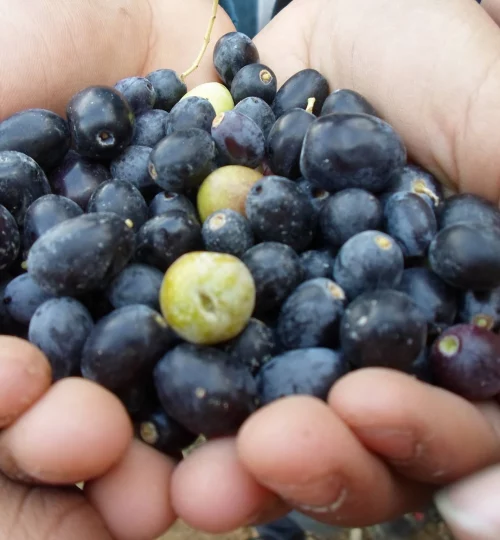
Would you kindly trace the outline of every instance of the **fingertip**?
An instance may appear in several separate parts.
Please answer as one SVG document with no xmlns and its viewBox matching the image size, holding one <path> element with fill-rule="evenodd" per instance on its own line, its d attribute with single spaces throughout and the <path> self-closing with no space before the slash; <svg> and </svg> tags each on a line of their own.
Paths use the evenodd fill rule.
<svg viewBox="0 0 500 540">
<path fill-rule="evenodd" d="M 0 379 L 1 383 L 0 400 L 0 428 L 7 427 L 37 401 L 49 387 L 52 381 L 52 374 L 51 367 L 47 359 L 40 350 L 27 341 L 16 337 L 6 336 L 0 336 Z"/>
<path fill-rule="evenodd" d="M 324 461 L 328 462 L 332 445 L 336 445 L 340 454 L 345 440 L 345 430 L 331 409 L 321 400 L 308 396 L 293 396 L 278 400 L 254 413 L 241 428 L 237 441 L 238 453 L 244 465 L 259 479 L 268 479 L 269 484 L 288 484 L 291 478 L 296 482 L 308 481 L 317 474 L 321 475 L 324 471 Z"/>
<path fill-rule="evenodd" d="M 307 396 L 296 396 L 279 400 L 262 409 L 246 422 L 238 436 L 238 452 L 243 464 L 259 482 L 275 492 L 289 505 L 319 520 L 344 526 L 367 525 L 387 519 L 399 510 L 405 510 L 428 495 L 427 490 L 410 487 L 393 476 L 387 467 L 364 447 L 344 422 L 325 402 Z"/>
<path fill-rule="evenodd" d="M 346 424 L 364 446 L 390 463 L 395 469 L 406 477 L 424 483 L 441 485 L 457 479 L 498 461 L 500 453 L 500 440 L 499 436 L 500 416 L 498 409 L 493 403 L 474 404 L 446 390 L 429 385 L 402 373 L 384 369 L 366 369 L 351 374 L 332 389 L 329 398 L 329 405 Z"/>
<path fill-rule="evenodd" d="M 348 419 L 351 412 L 361 415 L 358 410 L 362 409 L 365 413 L 369 411 L 375 412 L 382 411 L 397 414 L 399 409 L 394 406 L 397 401 L 404 400 L 405 395 L 417 393 L 425 395 L 436 391 L 433 387 L 405 373 L 386 368 L 364 368 L 347 374 L 334 385 L 330 391 L 327 402 L 335 411 L 340 412 L 343 419 Z"/>
<path fill-rule="evenodd" d="M 176 467 L 172 480 L 172 502 L 176 512 L 182 520 L 192 527 L 213 534 L 226 533 L 255 522 L 277 504 L 277 497 L 260 485 L 242 465 L 238 457 L 235 440 L 231 438 L 209 441 L 196 450 Z"/>
<path fill-rule="evenodd" d="M 439 511 L 458 539 L 474 538 L 497 539 L 500 534 L 500 517 L 498 510 L 500 503 L 500 466 L 497 465 L 486 469 L 449 486 L 435 495 L 435 502 Z"/>
<path fill-rule="evenodd" d="M 138 441 L 133 441 L 122 459 L 101 478 L 85 484 L 84 491 L 89 500 L 102 517 L 113 537 L 119 540 L 150 540 L 164 534 L 175 521 L 176 517 L 170 501 L 170 483 L 175 464 L 173 460 Z"/>
<path fill-rule="evenodd" d="M 133 436 L 133 427 L 125 409 L 116 396 L 98 385 L 86 380 L 77 378 L 68 378 L 54 383 L 35 405 L 0 435 L 0 464 L 6 474 L 16 478 L 20 473 L 41 481 L 53 484 L 75 483 L 102 475 L 120 459 L 127 449 Z"/>
</svg>

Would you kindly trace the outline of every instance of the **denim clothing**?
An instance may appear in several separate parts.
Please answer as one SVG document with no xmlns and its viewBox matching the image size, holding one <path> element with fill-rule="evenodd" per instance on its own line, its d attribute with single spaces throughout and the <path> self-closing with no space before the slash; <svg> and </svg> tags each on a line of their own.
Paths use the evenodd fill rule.
<svg viewBox="0 0 500 540">
<path fill-rule="evenodd" d="M 236 12 L 234 4 L 234 0 L 220 0 L 219 4 L 224 10 L 228 15 L 231 19 L 237 29 L 239 25 L 239 21 L 238 16 Z"/>
<path fill-rule="evenodd" d="M 220 0 L 220 5 L 227 13 L 232 20 L 238 30 L 252 38 L 255 36 L 258 31 L 257 12 L 258 14 L 258 0 Z"/>
<path fill-rule="evenodd" d="M 236 28 L 242 32 L 253 38 L 259 30 L 257 17 L 258 9 L 258 0 L 220 0 L 220 5 L 227 13 L 232 20 Z M 272 15 L 274 16 L 289 4 L 293 0 L 276 0 Z M 476 0 L 479 5 L 482 0 Z"/>
</svg>

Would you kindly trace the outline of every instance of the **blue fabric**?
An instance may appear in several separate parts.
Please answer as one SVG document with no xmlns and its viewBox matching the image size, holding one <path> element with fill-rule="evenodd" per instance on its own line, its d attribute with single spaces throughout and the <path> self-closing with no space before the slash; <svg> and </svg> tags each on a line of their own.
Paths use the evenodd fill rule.
<svg viewBox="0 0 500 540">
<path fill-rule="evenodd" d="M 258 33 L 258 0 L 233 0 L 235 5 L 236 10 L 239 21 L 238 30 L 252 38 Z"/>
<path fill-rule="evenodd" d="M 294 521 L 288 517 L 284 517 L 268 524 L 256 527 L 256 530 L 258 534 L 258 540 L 305 540 L 305 531 Z"/>
<path fill-rule="evenodd" d="M 234 2 L 234 0 L 220 0 L 220 6 L 225 10 L 228 15 L 232 20 L 236 28 L 238 28 L 239 21 L 237 13 L 235 9 Z"/>
<path fill-rule="evenodd" d="M 242 32 L 252 38 L 254 37 L 258 30 L 257 26 L 258 22 L 257 18 L 258 14 L 257 0 L 220 0 L 220 4 L 232 20 L 237 30 Z"/>
<path fill-rule="evenodd" d="M 258 31 L 257 10 L 258 12 L 257 5 L 258 0 L 220 0 L 220 5 L 227 13 L 232 20 L 237 30 L 242 32 L 253 38 Z M 292 0 L 276 0 L 273 16 L 289 4 Z M 476 0 L 476 1 L 480 5 L 482 0 Z"/>
</svg>

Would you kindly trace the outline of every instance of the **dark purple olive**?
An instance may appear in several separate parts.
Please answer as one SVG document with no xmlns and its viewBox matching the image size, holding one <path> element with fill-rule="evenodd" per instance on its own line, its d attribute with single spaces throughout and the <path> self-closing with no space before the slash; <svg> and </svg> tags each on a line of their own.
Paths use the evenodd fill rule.
<svg viewBox="0 0 500 540">
<path fill-rule="evenodd" d="M 500 329 L 500 287 L 485 291 L 465 291 L 460 299 L 458 315 L 458 322 L 474 324 L 496 332 Z"/>
<path fill-rule="evenodd" d="M 25 214 L 29 206 L 37 199 L 42 196 L 50 193 L 51 189 L 45 173 L 41 168 L 32 158 L 25 154 L 15 151 L 0 151 L 0 204 L 4 206 L 13 216 L 20 227 L 23 226 Z"/>
<path fill-rule="evenodd" d="M 150 155 L 148 166 L 149 174 L 156 184 L 166 191 L 180 192 L 199 187 L 202 182 L 215 168 L 215 162 L 217 154 L 216 146 L 211 136 L 204 130 L 197 128 L 190 128 L 176 131 L 163 139 L 155 146 Z"/>
<path fill-rule="evenodd" d="M 94 192 L 89 200 L 86 213 L 111 212 L 131 221 L 133 229 L 137 232 L 147 219 L 148 213 L 148 207 L 143 197 L 138 189 L 132 184 L 124 180 L 113 180 L 101 184 Z"/>
<path fill-rule="evenodd" d="M 14 114 L 0 123 L 0 150 L 12 150 L 24 153 L 36 161 L 47 172 L 58 164 L 70 147 L 70 135 L 67 123 L 62 117 L 49 110 L 41 109 L 28 109 Z"/>
<path fill-rule="evenodd" d="M 29 207 L 25 217 L 24 228 L 23 249 L 24 247 L 25 254 L 37 239 L 51 228 L 56 225 L 66 220 L 80 215 L 84 212 L 75 202 L 63 196 L 53 194 L 49 194 L 39 198 Z"/>
<path fill-rule="evenodd" d="M 322 107 L 320 115 L 324 116 L 328 114 L 341 113 L 370 114 L 368 115 L 377 116 L 377 113 L 371 104 L 360 94 L 350 89 L 337 89 L 327 97 Z"/>
<path fill-rule="evenodd" d="M 265 142 L 264 135 L 260 127 L 249 117 L 233 110 L 222 113 L 216 117 L 212 125 L 211 133 L 221 157 L 225 164 L 230 165 L 238 165 L 253 168 L 257 168 L 264 158 L 265 152 Z"/>
<path fill-rule="evenodd" d="M 156 100 L 156 93 L 151 82 L 147 79 L 143 77 L 132 76 L 120 80 L 115 84 L 114 88 L 120 92 L 125 98 L 136 115 L 152 109 Z"/>
<path fill-rule="evenodd" d="M 195 442 L 197 436 L 189 432 L 177 422 L 167 415 L 160 405 L 155 408 L 156 409 L 141 411 L 137 414 L 137 419 L 134 423 L 136 434 L 143 442 L 159 451 L 176 459 L 182 459 L 182 451 Z"/>
<path fill-rule="evenodd" d="M 470 324 L 460 324 L 449 328 L 435 341 L 430 354 L 430 359 L 432 370 L 438 385 L 472 401 L 485 400 L 491 399 L 500 393 L 500 337 L 487 329 Z"/>
<path fill-rule="evenodd" d="M 272 107 L 277 118 L 289 110 L 295 108 L 299 108 L 306 109 L 309 105 L 309 99 L 314 98 L 312 113 L 319 115 L 324 103 L 330 92 L 328 82 L 323 75 L 313 69 L 305 69 L 296 73 L 285 82 L 278 91 L 274 100 Z"/>
<path fill-rule="evenodd" d="M 101 164 L 93 162 L 80 156 L 75 152 L 70 150 L 59 166 L 50 173 L 49 178 L 53 193 L 66 197 L 77 203 L 85 211 L 90 197 L 97 187 L 103 182 L 111 179 L 111 174 L 108 168 Z"/>
<path fill-rule="evenodd" d="M 304 139 L 308 128 L 315 119 L 314 115 L 300 108 L 294 108 L 283 114 L 275 123 L 271 129 L 266 142 L 266 148 L 269 165 L 274 174 L 282 176 L 291 179 L 297 179 L 301 176 L 300 165 L 300 156 Z"/>
<path fill-rule="evenodd" d="M 156 94 L 156 98 L 154 107 L 161 110 L 170 111 L 173 107 L 187 92 L 187 87 L 174 70 L 168 69 L 159 69 L 148 74 L 146 77 L 152 84 Z"/>
<path fill-rule="evenodd" d="M 27 268 L 36 284 L 48 293 L 58 296 L 78 296 L 101 289 L 129 263 L 135 249 L 135 236 L 130 222 L 115 214 L 102 212 L 81 215 L 57 224 L 38 239 L 31 248 L 27 260 Z"/>
<path fill-rule="evenodd" d="M 241 69 L 247 65 L 259 62 L 259 53 L 253 41 L 246 35 L 240 32 L 231 32 L 222 36 L 215 44 L 213 55 L 213 64 L 219 76 L 226 86 L 230 87 L 234 78 Z"/>
<path fill-rule="evenodd" d="M 13 216 L 4 206 L 0 205 L 0 269 L 6 268 L 16 260 L 20 247 L 20 236 L 17 224 Z"/>
<path fill-rule="evenodd" d="M 429 263 L 432 270 L 448 284 L 457 288 L 467 290 L 486 291 L 500 286 L 500 228 L 480 223 L 469 223 L 461 222 L 442 229 L 434 238 L 429 249 Z"/>
<path fill-rule="evenodd" d="M 111 159 L 119 155 L 132 140 L 135 121 L 134 114 L 130 106 L 122 94 L 113 88 L 104 86 L 92 86 L 81 91 L 72 97 L 67 107 L 67 114 L 70 131 L 74 148 L 79 154 L 92 159 Z"/>
</svg>

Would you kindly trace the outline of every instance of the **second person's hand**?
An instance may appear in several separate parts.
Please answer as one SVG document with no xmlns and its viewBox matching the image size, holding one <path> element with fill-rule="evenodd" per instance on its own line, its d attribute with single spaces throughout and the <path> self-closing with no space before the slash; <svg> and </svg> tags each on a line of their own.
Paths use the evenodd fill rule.
<svg viewBox="0 0 500 540">
<path fill-rule="evenodd" d="M 233 446 L 231 463 L 241 463 L 240 484 L 235 484 L 236 473 L 219 482 L 231 442 L 212 442 L 181 464 L 173 474 L 173 507 L 193 526 L 219 532 L 243 524 L 243 515 L 261 522 L 295 508 L 319 520 L 343 526 L 358 526 L 389 520 L 430 500 L 436 490 L 500 460 L 500 407 L 494 403 L 472 404 L 446 391 L 432 387 L 399 373 L 380 369 L 367 369 L 347 376 L 334 387 L 327 405 L 306 397 L 291 397 L 262 409 L 247 421 Z M 485 0 L 482 7 L 472 0 L 419 0 L 409 4 L 398 0 L 294 0 L 255 40 L 261 54 L 261 61 L 275 71 L 281 83 L 302 68 L 316 68 L 328 78 L 332 88 L 351 88 L 363 94 L 403 137 L 412 158 L 458 190 L 483 195 L 498 203 L 500 194 L 500 133 L 497 128 L 500 118 L 500 31 L 494 19 L 498 19 L 500 4 L 497 0 Z M 464 515 L 466 508 L 459 508 L 470 526 L 476 527 L 475 535 L 462 538 L 481 538 L 489 523 Z M 259 485 L 270 490 L 259 496 Z M 498 522 L 495 534 L 484 538 L 499 538 Z M 496 508 L 490 492 L 489 508 Z M 215 506 L 228 510 L 214 514 Z M 198 478 L 204 481 L 195 489 Z M 269 492 L 277 496 L 269 500 Z"/>
</svg>

